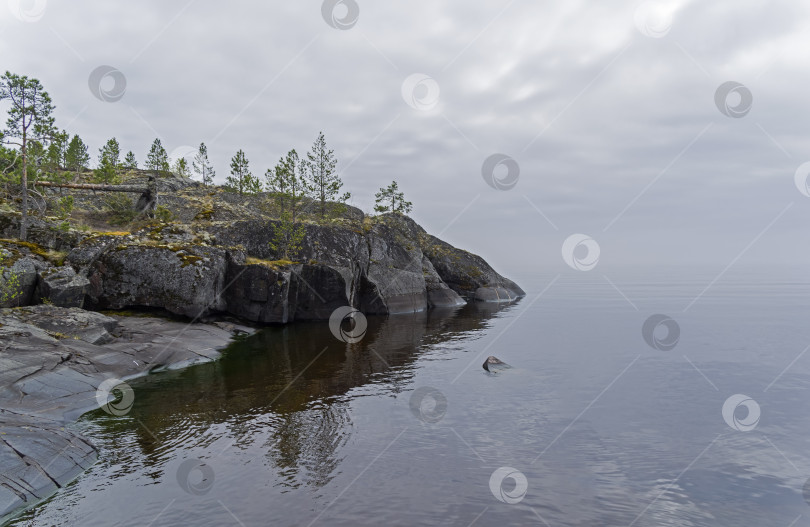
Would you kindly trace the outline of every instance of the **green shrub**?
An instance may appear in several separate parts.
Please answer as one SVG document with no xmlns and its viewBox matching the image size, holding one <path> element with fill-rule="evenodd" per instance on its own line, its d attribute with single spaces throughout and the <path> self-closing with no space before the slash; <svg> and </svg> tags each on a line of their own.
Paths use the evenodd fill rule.
<svg viewBox="0 0 810 527">
<path fill-rule="evenodd" d="M 174 217 L 173 213 L 166 207 L 162 205 L 158 205 L 155 209 L 154 213 L 155 219 L 162 223 L 168 223 L 173 221 Z"/>
<path fill-rule="evenodd" d="M 4 304 L 16 300 L 19 302 L 21 296 L 23 292 L 21 287 L 20 278 L 20 274 L 10 269 L 7 272 L 7 277 L 0 285 L 0 302 Z"/>
<path fill-rule="evenodd" d="M 59 219 L 64 220 L 70 215 L 73 209 L 74 205 L 74 200 L 73 196 L 64 196 L 58 199 L 54 207 L 54 211 L 56 215 Z"/>
<path fill-rule="evenodd" d="M 113 225 L 124 225 L 129 223 L 136 217 L 137 213 L 131 199 L 127 194 L 115 192 L 104 197 L 104 209 L 109 217 L 109 222 Z"/>
</svg>

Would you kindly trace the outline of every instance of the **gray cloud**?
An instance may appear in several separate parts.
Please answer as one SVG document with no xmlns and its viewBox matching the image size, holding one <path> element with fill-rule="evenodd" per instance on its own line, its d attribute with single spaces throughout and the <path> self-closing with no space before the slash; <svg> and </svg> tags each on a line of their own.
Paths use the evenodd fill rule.
<svg viewBox="0 0 810 527">
<path fill-rule="evenodd" d="M 236 149 L 244 148 L 254 173 L 261 174 L 291 147 L 304 152 L 321 129 L 338 155 L 346 188 L 355 194 L 355 204 L 370 211 L 375 190 L 395 178 L 415 205 L 414 216 L 429 230 L 488 258 L 498 269 L 517 278 L 537 272 L 569 272 L 558 254 L 563 240 L 575 231 L 592 235 L 603 249 L 600 265 L 701 263 L 722 271 L 789 203 L 795 203 L 740 259 L 740 263 L 810 263 L 810 251 L 800 241 L 810 213 L 810 201 L 793 186 L 794 170 L 810 158 L 806 120 L 810 79 L 805 41 L 810 24 L 810 8 L 795 2 L 677 1 L 658 3 L 672 12 L 672 27 L 661 39 L 644 36 L 633 21 L 638 2 L 567 2 L 559 6 L 517 0 L 486 6 L 460 2 L 360 2 L 360 19 L 350 31 L 333 29 L 321 18 L 321 2 L 247 2 L 225 8 L 218 2 L 199 0 L 185 4 L 140 1 L 137 5 L 49 2 L 42 19 L 26 24 L 0 9 L 0 49 L 7 69 L 39 78 L 56 101 L 58 125 L 80 134 L 95 150 L 113 134 L 142 161 L 153 138 L 160 135 L 167 150 L 207 142 L 221 182 Z M 521 165 L 521 181 L 510 191 L 495 191 L 481 178 L 481 163 L 494 152 L 510 155 Z M 729 79 L 745 84 L 753 93 L 753 108 L 743 119 L 728 119 L 714 106 L 715 89 Z M 403 80 L 415 72 L 431 76 L 441 89 L 439 104 L 428 112 L 413 110 L 400 95 Z M 127 92 L 118 103 L 103 103 L 86 88 L 91 70 L 108 63 L 127 77 Z"/>
</svg>

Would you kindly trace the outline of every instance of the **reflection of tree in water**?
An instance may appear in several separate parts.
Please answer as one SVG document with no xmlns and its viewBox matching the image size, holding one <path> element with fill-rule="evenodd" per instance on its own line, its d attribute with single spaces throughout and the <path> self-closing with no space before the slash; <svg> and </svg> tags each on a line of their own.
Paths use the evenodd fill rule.
<svg viewBox="0 0 810 527">
<path fill-rule="evenodd" d="M 347 441 L 350 435 L 351 421 L 348 402 L 342 401 L 315 405 L 308 409 L 284 415 L 264 446 L 267 451 L 267 455 L 278 469 L 279 475 L 284 485 L 295 488 L 304 485 L 314 487 L 322 487 L 330 482 L 342 459 L 337 452 Z"/>
<path fill-rule="evenodd" d="M 107 419 L 100 414 L 92 423 L 92 437 L 107 437 L 106 445 L 116 444 L 123 435 L 130 444 L 119 447 L 129 451 L 125 458 L 108 461 L 159 479 L 167 462 L 184 450 L 203 449 L 217 456 L 221 450 L 213 444 L 227 435 L 230 449 L 248 451 L 259 444 L 285 484 L 293 487 L 303 485 L 321 487 L 330 481 L 341 463 L 340 450 L 352 433 L 349 392 L 358 387 L 371 387 L 375 393 L 396 394 L 408 388 L 415 373 L 417 360 L 424 351 L 448 344 L 455 354 L 475 334 L 488 326 L 487 320 L 505 306 L 474 304 L 458 310 L 435 310 L 427 313 L 370 318 L 366 337 L 357 344 L 346 344 L 333 337 L 326 323 L 298 323 L 288 326 L 270 328 L 231 346 L 221 360 L 174 372 L 169 372 L 132 382 L 136 395 L 134 408 L 125 418 Z"/>
</svg>

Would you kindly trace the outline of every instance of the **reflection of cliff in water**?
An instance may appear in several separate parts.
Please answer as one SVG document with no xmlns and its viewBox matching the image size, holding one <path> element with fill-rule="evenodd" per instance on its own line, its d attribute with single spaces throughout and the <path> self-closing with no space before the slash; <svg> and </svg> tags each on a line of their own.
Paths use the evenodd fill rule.
<svg viewBox="0 0 810 527">
<path fill-rule="evenodd" d="M 338 451 L 351 435 L 350 399 L 369 391 L 399 393 L 405 389 L 414 375 L 414 365 L 423 350 L 453 343 L 487 326 L 487 320 L 504 307 L 496 304 L 473 304 L 457 309 L 387 317 L 369 317 L 366 337 L 356 345 L 343 343 L 334 337 L 325 323 L 304 323 L 268 328 L 229 347 L 221 360 L 179 371 L 160 374 L 133 382 L 135 405 L 126 418 L 105 418 L 99 413 L 94 414 L 95 421 L 113 444 L 121 434 L 134 435 L 135 451 L 129 454 L 117 452 L 115 462 L 136 470 L 130 463 L 144 465 L 144 471 L 157 479 L 166 460 L 183 455 L 176 450 L 208 445 L 226 435 L 233 449 L 250 450 L 262 444 L 261 451 L 276 469 L 283 484 L 293 486 L 303 484 L 320 487 L 328 483 L 341 461 Z"/>
</svg>

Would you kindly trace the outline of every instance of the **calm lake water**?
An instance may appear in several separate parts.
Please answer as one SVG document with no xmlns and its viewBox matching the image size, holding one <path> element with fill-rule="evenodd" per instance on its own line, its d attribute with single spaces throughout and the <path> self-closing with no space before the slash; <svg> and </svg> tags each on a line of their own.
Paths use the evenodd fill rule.
<svg viewBox="0 0 810 527">
<path fill-rule="evenodd" d="M 136 403 L 128 415 L 114 418 L 99 411 L 84 416 L 74 427 L 101 447 L 101 461 L 72 484 L 11 524 L 19 526 L 199 525 L 204 526 L 414 525 L 685 526 L 810 526 L 810 508 L 802 493 L 810 474 L 810 351 L 810 282 L 806 275 L 772 271 L 727 273 L 695 300 L 720 271 L 643 274 L 594 272 L 543 276 L 523 285 L 528 296 L 513 306 L 470 305 L 456 311 L 370 319 L 367 336 L 352 346 L 335 339 L 324 322 L 269 329 L 232 346 L 218 362 L 132 381 Z M 487 355 L 496 355 L 513 367 L 491 375 L 480 367 Z M 671 316 L 648 333 L 646 343 L 642 326 L 655 313 Z"/>
</svg>

